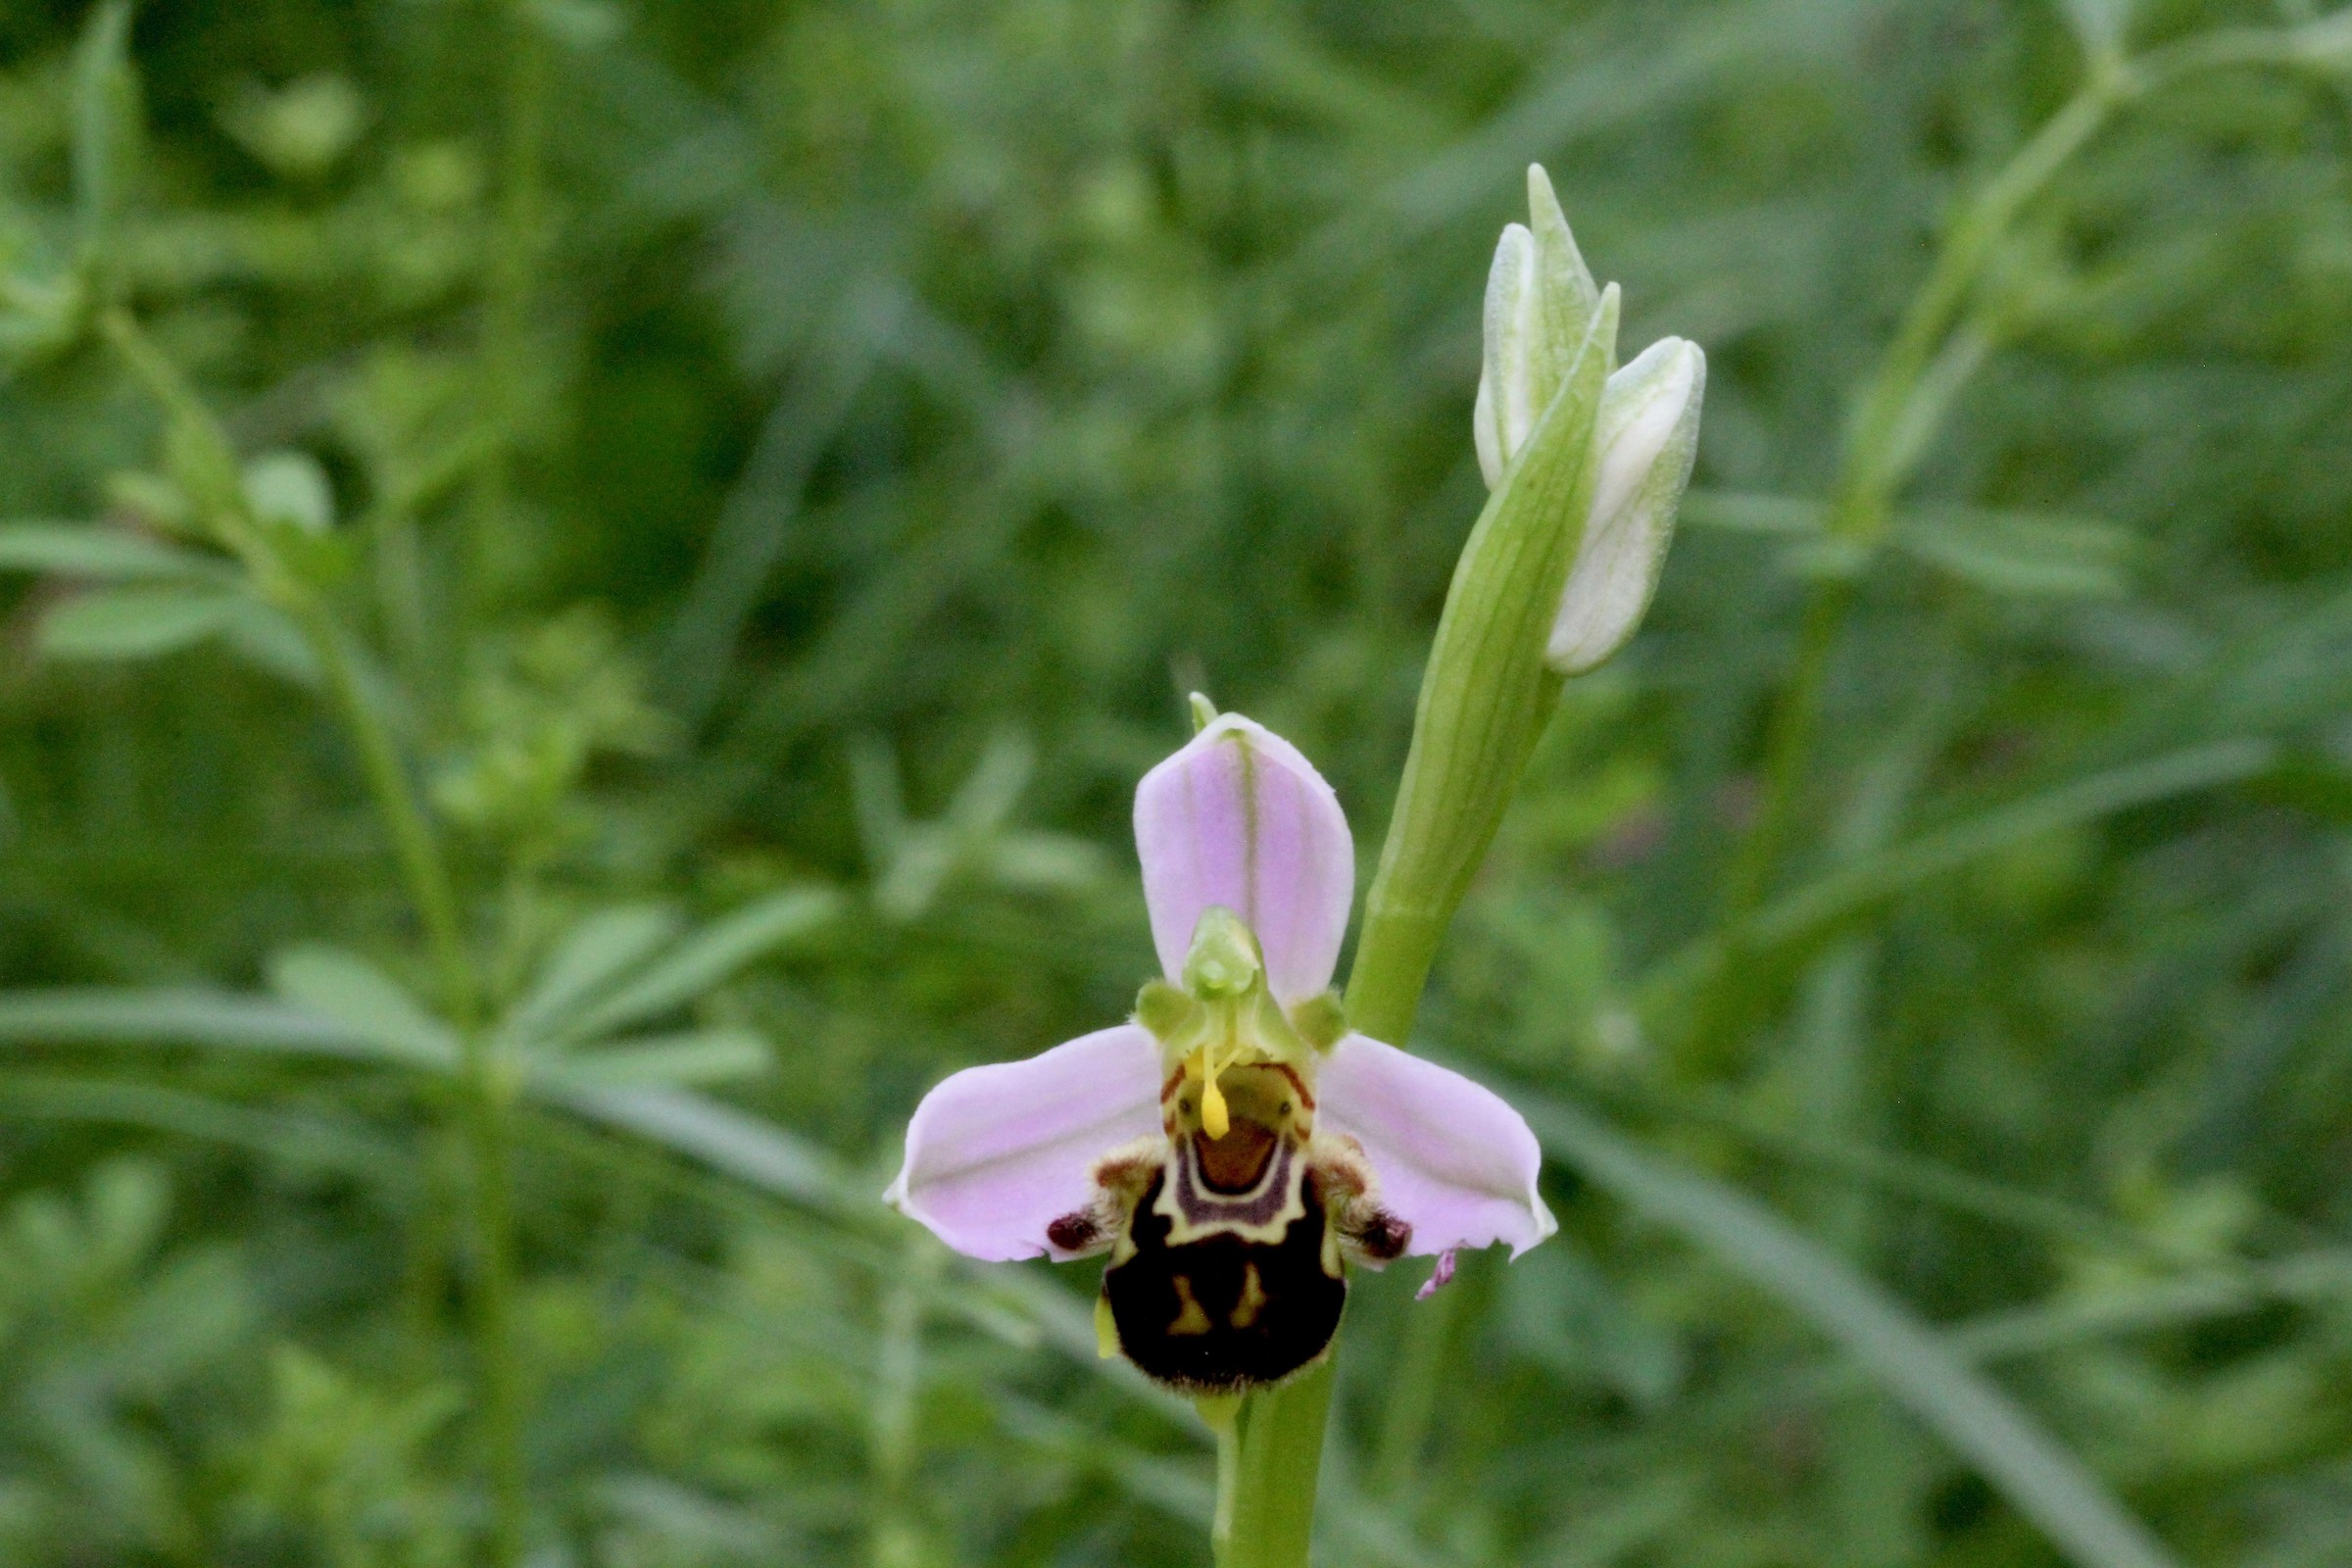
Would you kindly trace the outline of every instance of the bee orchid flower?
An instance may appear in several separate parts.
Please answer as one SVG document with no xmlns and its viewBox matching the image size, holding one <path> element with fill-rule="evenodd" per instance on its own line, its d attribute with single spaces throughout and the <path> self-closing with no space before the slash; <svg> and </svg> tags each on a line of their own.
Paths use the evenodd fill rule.
<svg viewBox="0 0 2352 1568">
<path fill-rule="evenodd" d="M 1144 985 L 1132 1018 L 1023 1060 L 963 1070 L 943 1081 L 915 1109 L 889 1200 L 961 1253 L 989 1260 L 1109 1254 L 1096 1318 L 1104 1344 L 1159 1382 L 1201 1395 L 1280 1381 L 1322 1355 L 1338 1325 L 1350 1262 L 1377 1267 L 1403 1254 L 1439 1254 L 1444 1275 L 1454 1250 L 1507 1243 L 1515 1256 L 1555 1229 L 1538 1191 L 1539 1145 L 1522 1117 L 1471 1079 L 1350 1030 L 1330 985 L 1352 906 L 1355 855 L 1336 794 L 1299 751 L 1253 721 L 1218 716 L 1140 782 L 1134 814 L 1144 888 L 1162 976 Z"/>
</svg>

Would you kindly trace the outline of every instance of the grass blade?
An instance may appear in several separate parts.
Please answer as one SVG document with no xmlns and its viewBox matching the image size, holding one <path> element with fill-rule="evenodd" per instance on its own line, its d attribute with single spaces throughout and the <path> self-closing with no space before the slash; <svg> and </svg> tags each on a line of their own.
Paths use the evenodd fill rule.
<svg viewBox="0 0 2352 1568">
<path fill-rule="evenodd" d="M 2003 1392 L 1955 1354 L 1940 1336 L 1869 1279 L 1740 1192 L 1693 1172 L 1665 1165 L 1599 1121 L 1567 1104 L 1523 1092 L 1509 1092 L 1549 1152 L 1658 1224 L 1665 1225 L 1766 1291 L 1837 1342 L 1895 1398 L 1968 1460 L 2022 1513 L 2082 1568 L 2174 1568 L 2168 1551 L 2077 1459 Z"/>
<path fill-rule="evenodd" d="M 1817 939 L 1884 902 L 2054 830 L 2102 818 L 2162 800 L 2251 780 L 2275 765 L 2278 748 L 2259 738 L 2236 738 L 2187 749 L 2089 775 L 1912 838 L 1882 853 L 1863 857 L 1765 906 L 1740 925 L 1696 940 L 1654 967 L 1639 987 L 1646 1004 L 1702 985 L 1736 953 L 1746 958 Z"/>
<path fill-rule="evenodd" d="M 692 935 L 578 1018 L 572 1032 L 583 1037 L 624 1028 L 676 1008 L 774 949 L 834 918 L 841 906 L 840 897 L 829 889 L 803 887 L 772 895 L 714 922 Z"/>
<path fill-rule="evenodd" d="M 556 1089 L 671 1088 L 709 1084 L 756 1075 L 770 1066 L 773 1057 L 765 1039 L 746 1029 L 712 1029 L 615 1042 L 534 1061 L 532 1077 Z"/>
<path fill-rule="evenodd" d="M 192 1046 L 410 1064 L 410 1058 L 388 1052 L 380 1041 L 327 1016 L 272 1000 L 204 990 L 168 988 L 116 990 L 91 988 L 0 992 L 0 1045 L 111 1045 Z"/>
</svg>

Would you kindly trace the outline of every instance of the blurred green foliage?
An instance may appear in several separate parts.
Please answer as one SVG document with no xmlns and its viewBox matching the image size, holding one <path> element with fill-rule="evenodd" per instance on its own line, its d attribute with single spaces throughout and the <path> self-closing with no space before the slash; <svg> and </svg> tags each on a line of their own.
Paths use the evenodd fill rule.
<svg viewBox="0 0 2352 1568">
<path fill-rule="evenodd" d="M 0 12 L 0 517 L 8 634 L 0 720 L 0 1554 L 10 1563 L 451 1565 L 501 1550 L 495 1375 L 512 1376 L 527 1560 L 551 1568 L 1204 1562 L 1211 1480 L 1199 1423 L 1092 1351 L 1089 1270 L 963 1266 L 878 1207 L 902 1116 L 951 1067 L 1032 1053 L 1125 1006 L 1152 960 L 1123 824 L 1133 779 L 1181 740 L 1191 687 L 1298 740 L 1376 844 L 1452 558 L 1484 496 L 1468 433 L 1486 257 L 1530 159 L 1546 162 L 1595 270 L 1626 284 L 1628 347 L 1681 332 L 1712 359 L 1698 483 L 1647 630 L 1568 699 L 1442 965 L 1419 1041 L 1511 1091 L 1547 1138 L 1559 1239 L 1416 1304 L 1404 1268 L 1356 1292 L 1322 1511 L 1333 1561 L 1455 1564 L 1991 1564 L 2054 1560 L 2046 1527 L 1949 1424 L 1955 1368 L 1978 1364 L 2184 1562 L 2310 1568 L 2352 1562 L 2352 25 L 2305 1 L 1409 0 L 244 1 L 116 8 L 23 0 Z M 1978 196 L 2119 49 L 2210 61 L 2124 106 L 1998 228 L 1922 373 L 1883 530 L 1840 529 L 1846 423 Z M 462 985 L 435 956 L 335 706 L 378 721 L 450 872 Z M 495 1334 L 481 1322 L 486 1147 L 511 1159 L 514 1294 Z M 1768 739 L 1806 691 L 1821 713 L 1775 802 Z M 1787 814 L 1775 855 L 1748 852 L 1761 802 Z M 1798 628 L 1838 606 L 1817 671 Z"/>
</svg>

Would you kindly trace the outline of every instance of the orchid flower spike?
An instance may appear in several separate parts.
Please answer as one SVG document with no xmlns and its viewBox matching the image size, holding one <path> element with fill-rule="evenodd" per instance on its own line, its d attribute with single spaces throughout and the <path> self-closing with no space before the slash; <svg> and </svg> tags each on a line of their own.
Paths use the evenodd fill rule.
<svg viewBox="0 0 2352 1568">
<path fill-rule="evenodd" d="M 1607 377 L 1593 435 L 1596 468 L 1590 509 L 1546 652 L 1547 662 L 1562 674 L 1582 673 L 1606 660 L 1632 636 L 1653 595 L 1694 459 L 1705 378 L 1704 353 L 1686 339 L 1664 338 Z M 1475 444 L 1487 485 L 1497 489 L 1558 392 L 1600 298 L 1542 166 L 1530 166 L 1530 225 L 1507 224 L 1496 247 L 1485 302 L 1485 355 L 1474 413 Z"/>
<path fill-rule="evenodd" d="M 888 1200 L 966 1255 L 993 1260 L 1109 1253 L 1096 1317 L 1104 1354 L 1123 1353 L 1150 1377 L 1192 1394 L 1224 1394 L 1278 1381 L 1320 1358 L 1337 1331 L 1350 1262 L 1377 1267 L 1403 1254 L 1434 1255 L 1505 1242 L 1517 1255 L 1556 1228 L 1538 1192 L 1539 1145 L 1524 1120 L 1494 1094 L 1465 1077 L 1349 1030 L 1330 984 L 1349 915 L 1355 863 L 1349 828 L 1333 790 L 1296 748 L 1247 718 L 1211 715 L 1191 743 L 1149 772 L 1138 788 L 1134 820 L 1160 977 L 1144 985 L 1131 1021 L 1077 1038 L 1026 1060 L 965 1069 L 941 1082 L 915 1109 Z"/>
</svg>

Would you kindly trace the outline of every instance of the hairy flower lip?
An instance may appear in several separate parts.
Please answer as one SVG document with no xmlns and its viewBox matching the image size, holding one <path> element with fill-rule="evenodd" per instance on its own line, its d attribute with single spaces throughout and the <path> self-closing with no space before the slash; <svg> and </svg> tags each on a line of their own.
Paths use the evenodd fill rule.
<svg viewBox="0 0 2352 1568">
<path fill-rule="evenodd" d="M 1353 841 L 1334 791 L 1297 749 L 1246 717 L 1219 716 L 1140 783 L 1135 816 L 1145 891 L 1164 979 L 1139 999 L 1139 1012 L 1177 1022 L 1182 1005 L 1256 1010 L 1251 1058 L 1285 1066 L 1310 1108 L 1317 1148 L 1329 1137 L 1370 1173 L 1383 1210 L 1411 1232 L 1403 1250 L 1424 1255 L 1503 1242 L 1519 1253 L 1555 1229 L 1536 1188 L 1542 1155 L 1526 1123 L 1495 1095 L 1464 1076 L 1345 1028 L 1327 995 L 1353 899 Z M 885 1198 L 959 1251 L 988 1260 L 1075 1256 L 1102 1244 L 1100 1227 L 1060 1226 L 1067 1248 L 1049 1232 L 1096 1203 L 1098 1166 L 1109 1155 L 1170 1137 L 1162 1102 L 1173 1044 L 1134 1021 L 1085 1035 L 1028 1058 L 956 1072 L 922 1100 L 908 1125 L 904 1164 Z M 1255 942 L 1260 972 L 1242 993 L 1203 1001 L 1180 990 L 1203 916 L 1230 909 Z M 1295 1027 L 1295 1017 L 1339 1036 L 1326 1047 Z"/>
</svg>

